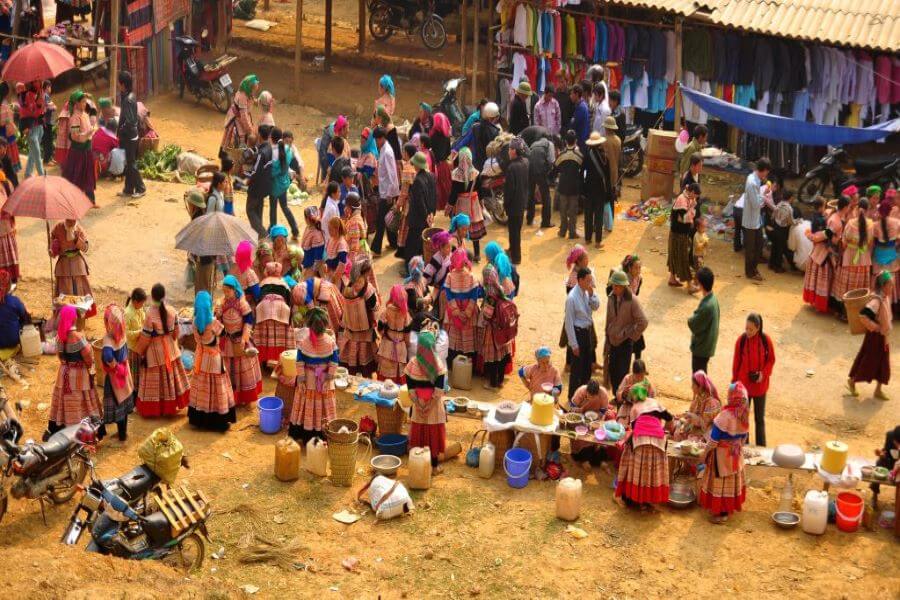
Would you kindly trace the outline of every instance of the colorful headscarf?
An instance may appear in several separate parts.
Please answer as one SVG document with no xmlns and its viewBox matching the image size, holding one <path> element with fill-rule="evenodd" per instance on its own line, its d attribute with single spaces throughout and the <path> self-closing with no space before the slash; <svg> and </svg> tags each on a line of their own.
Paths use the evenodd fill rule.
<svg viewBox="0 0 900 600">
<path fill-rule="evenodd" d="M 391 76 L 385 73 L 379 80 L 379 86 L 386 91 L 392 97 L 396 95 L 394 82 Z"/>
<path fill-rule="evenodd" d="M 286 226 L 281 224 L 275 224 L 270 227 L 269 233 L 270 237 L 273 241 L 276 237 L 281 237 L 288 238 L 288 230 Z"/>
<path fill-rule="evenodd" d="M 508 256 L 504 252 L 495 258 L 494 264 L 497 270 L 499 278 L 501 282 L 505 281 L 511 277 L 512 271 L 512 265 Z"/>
<path fill-rule="evenodd" d="M 328 314 L 324 308 L 320 307 L 313 307 L 307 310 L 305 317 L 305 323 L 310 331 L 310 336 L 313 342 L 317 342 L 318 336 L 323 334 L 328 329 L 329 323 L 329 319 Z"/>
<path fill-rule="evenodd" d="M 253 245 L 250 241 L 244 240 L 239 243 L 235 252 L 235 262 L 240 272 L 243 273 L 252 267 L 253 257 Z"/>
<path fill-rule="evenodd" d="M 0 303 L 5 302 L 6 297 L 10 290 L 11 286 L 11 277 L 9 272 L 5 269 L 0 269 Z"/>
<path fill-rule="evenodd" d="M 885 199 L 893 200 L 897 194 L 897 190 L 893 188 L 889 188 L 885 193 L 884 195 Z"/>
<path fill-rule="evenodd" d="M 98 100 L 98 107 L 101 108 L 110 108 L 112 107 L 112 103 L 109 97 L 100 97 Z"/>
<path fill-rule="evenodd" d="M 451 243 L 451 237 L 450 233 L 444 230 L 439 230 L 441 231 L 436 232 L 431 236 L 431 240 L 432 246 L 435 252 L 439 250 L 445 245 Z"/>
<path fill-rule="evenodd" d="M 417 338 L 417 344 L 416 363 L 424 370 L 428 377 L 429 381 L 434 382 L 441 376 L 446 373 L 446 367 L 441 359 L 435 354 L 436 339 L 434 334 L 429 331 L 419 331 Z M 416 379 L 416 369 L 408 364 L 405 373 Z"/>
<path fill-rule="evenodd" d="M 496 267 L 492 264 L 488 263 L 484 268 L 482 274 L 482 283 L 484 290 L 484 296 L 487 298 L 497 298 L 508 299 L 500 283 L 500 279 Z"/>
<path fill-rule="evenodd" d="M 860 189 L 855 185 L 849 185 L 842 190 L 841 194 L 846 196 L 849 198 L 858 193 Z"/>
<path fill-rule="evenodd" d="M 746 389 L 741 382 L 738 381 L 730 385 L 728 393 L 727 403 L 722 410 L 714 419 L 714 424 L 722 431 L 730 436 L 745 435 L 749 432 L 749 421 L 748 394 Z"/>
<path fill-rule="evenodd" d="M 471 223 L 470 217 L 465 213 L 459 213 L 452 218 L 450 223 L 449 230 L 450 233 L 455 233 L 459 228 L 466 227 L 470 227 Z"/>
<path fill-rule="evenodd" d="M 259 83 L 258 77 L 254 74 L 249 74 L 244 77 L 239 86 L 239 89 L 243 92 L 249 97 L 252 96 L 253 87 Z"/>
<path fill-rule="evenodd" d="M 362 154 L 370 154 L 377 158 L 378 158 L 379 154 L 378 148 L 374 136 L 368 127 L 362 131 L 362 137 L 364 140 L 360 152 Z"/>
<path fill-rule="evenodd" d="M 78 315 L 75 307 L 67 304 L 61 307 L 58 315 L 57 334 L 59 343 L 61 344 L 65 343 L 69 332 L 74 328 Z"/>
<path fill-rule="evenodd" d="M 257 100 L 261 108 L 266 112 L 268 112 L 272 110 L 274 103 L 274 98 L 270 91 L 264 90 L 258 96 Z"/>
<path fill-rule="evenodd" d="M 229 275 L 224 277 L 222 285 L 227 286 L 233 289 L 237 298 L 240 299 L 244 293 L 242 288 L 237 278 L 233 275 Z"/>
<path fill-rule="evenodd" d="M 478 177 L 479 172 L 473 167 L 473 159 L 471 150 L 467 147 L 463 147 L 459 152 L 457 158 L 457 167 L 452 171 L 451 179 L 464 183 L 467 190 L 471 181 Z"/>
<path fill-rule="evenodd" d="M 418 282 L 422 279 L 425 266 L 423 256 L 416 255 L 410 259 L 408 265 L 408 275 L 404 282 L 405 283 Z"/>
<path fill-rule="evenodd" d="M 304 217 L 309 221 L 321 227 L 320 218 L 318 207 L 314 206 L 309 206 L 304 209 Z"/>
<path fill-rule="evenodd" d="M 125 318 L 124 311 L 117 304 L 113 303 L 107 306 L 104 312 L 104 323 L 107 333 L 117 345 L 125 339 Z"/>
<path fill-rule="evenodd" d="M 451 255 L 450 264 L 451 262 L 451 270 L 455 271 L 472 266 L 471 265 L 467 252 L 464 248 L 460 247 L 455 250 Z"/>
<path fill-rule="evenodd" d="M 484 251 L 485 255 L 489 262 L 494 263 L 497 256 L 503 253 L 502 249 L 498 242 L 494 241 L 490 241 L 485 247 Z"/>
<path fill-rule="evenodd" d="M 339 115 L 335 120 L 333 124 L 333 129 L 332 133 L 340 132 L 349 126 L 349 123 L 347 119 L 344 115 Z"/>
<path fill-rule="evenodd" d="M 371 263 L 368 257 L 364 255 L 358 255 L 351 266 L 349 281 L 351 287 L 359 278 L 364 276 L 371 268 Z"/>
<path fill-rule="evenodd" d="M 197 293 L 195 298 L 194 309 L 194 323 L 195 329 L 198 334 L 202 334 L 213 321 L 212 304 L 210 293 L 204 290 Z"/>
<path fill-rule="evenodd" d="M 571 269 L 581 258 L 587 254 L 585 249 L 581 244 L 576 244 L 571 250 L 568 255 L 566 259 L 566 268 Z"/>
<path fill-rule="evenodd" d="M 451 125 L 447 116 L 441 112 L 436 112 L 433 116 L 433 126 L 429 135 L 434 136 L 436 132 L 441 134 L 445 137 L 449 138 L 451 134 Z"/>
<path fill-rule="evenodd" d="M 880 291 L 886 283 L 893 280 L 893 276 L 890 272 L 885 270 L 879 273 L 876 277 L 875 282 Z"/>
<path fill-rule="evenodd" d="M 257 248 L 256 253 L 256 259 L 258 262 L 261 258 L 266 256 L 271 257 L 273 256 L 273 252 L 272 245 L 268 242 L 260 242 Z"/>
<path fill-rule="evenodd" d="M 75 104 L 85 97 L 86 95 L 84 91 L 80 89 L 78 89 L 71 93 L 69 99 L 70 105 L 74 108 Z"/>
<path fill-rule="evenodd" d="M 720 400 L 716 387 L 708 376 L 706 372 L 702 370 L 698 370 L 693 375 L 693 380 L 699 387 L 707 392 L 710 396 L 718 401 Z"/>
<path fill-rule="evenodd" d="M 408 312 L 407 294 L 405 289 L 402 284 L 395 284 L 390 288 L 389 297 L 389 302 L 395 306 L 399 310 L 403 313 Z"/>
<path fill-rule="evenodd" d="M 545 346 L 542 346 L 535 350 L 535 359 L 550 358 L 551 356 L 551 351 L 549 347 Z"/>
<path fill-rule="evenodd" d="M 266 277 L 280 277 L 282 274 L 282 266 L 280 262 L 272 261 L 265 264 L 264 271 Z"/>
<path fill-rule="evenodd" d="M 433 109 L 431 105 L 426 102 L 423 101 L 419 103 L 419 107 L 425 112 L 430 115 L 434 114 L 433 113 Z"/>
<path fill-rule="evenodd" d="M 376 114 L 382 126 L 386 126 L 391 123 L 392 119 L 383 105 L 379 104 L 376 109 Z"/>
<path fill-rule="evenodd" d="M 641 259 L 639 257 L 637 254 L 628 254 L 623 260 L 621 264 L 623 271 L 627 274 L 629 274 L 632 266 Z"/>
<path fill-rule="evenodd" d="M 866 197 L 870 197 L 874 195 L 880 196 L 883 190 L 881 186 L 877 185 L 870 185 L 866 190 Z"/>
</svg>

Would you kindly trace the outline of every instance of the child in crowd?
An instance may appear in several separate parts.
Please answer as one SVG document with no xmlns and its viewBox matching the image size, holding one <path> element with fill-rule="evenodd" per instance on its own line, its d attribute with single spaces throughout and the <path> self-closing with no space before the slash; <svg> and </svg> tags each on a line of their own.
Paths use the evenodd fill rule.
<svg viewBox="0 0 900 600">
<path fill-rule="evenodd" d="M 312 205 L 304 209 L 304 217 L 306 225 L 301 241 L 301 247 L 304 253 L 302 265 L 304 277 L 309 277 L 321 275 L 321 266 L 325 256 L 325 250 L 326 240 L 321 223 L 318 209 Z"/>
<path fill-rule="evenodd" d="M 693 270 L 694 276 L 689 286 L 689 292 L 693 294 L 700 290 L 696 277 L 697 271 L 704 265 L 705 255 L 709 246 L 709 238 L 707 232 L 707 222 L 706 217 L 702 216 L 696 220 L 696 230 L 693 237 L 693 250 L 692 254 L 693 260 Z"/>
<path fill-rule="evenodd" d="M 331 283 L 341 289 L 346 268 L 348 263 L 349 245 L 345 236 L 345 228 L 343 220 L 338 216 L 334 216 L 328 222 L 327 230 L 328 232 L 328 239 L 326 243 L 325 262 L 327 269 L 327 276 Z"/>
<path fill-rule="evenodd" d="M 233 177 L 232 173 L 234 168 L 234 161 L 228 156 L 222 158 L 221 163 L 221 171 L 224 176 L 224 181 L 222 189 L 224 200 L 224 212 L 230 215 L 234 215 L 234 204 L 233 206 L 234 192 Z"/>
<path fill-rule="evenodd" d="M 324 225 L 325 240 L 327 244 L 331 237 L 330 226 L 331 220 L 335 217 L 341 218 L 342 214 L 340 207 L 340 188 L 338 183 L 331 181 L 326 188 L 326 195 L 320 206 L 321 214 L 321 221 Z"/>
<path fill-rule="evenodd" d="M 811 219 L 811 233 L 816 233 L 825 229 L 827 224 L 826 203 L 824 199 L 818 196 L 813 202 L 814 212 Z"/>
</svg>

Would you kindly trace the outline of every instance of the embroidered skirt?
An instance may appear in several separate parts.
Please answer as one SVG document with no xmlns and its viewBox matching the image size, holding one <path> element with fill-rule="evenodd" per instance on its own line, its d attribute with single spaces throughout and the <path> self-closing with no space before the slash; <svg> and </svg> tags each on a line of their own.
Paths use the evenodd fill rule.
<svg viewBox="0 0 900 600">
<path fill-rule="evenodd" d="M 77 366 L 61 364 L 58 370 L 57 378 L 53 390 L 49 415 L 49 420 L 59 426 L 67 426 L 77 424 L 83 419 L 90 416 L 101 417 L 101 407 L 92 378 L 86 365 L 82 364 Z"/>
<path fill-rule="evenodd" d="M 842 266 L 838 268 L 834 280 L 832 294 L 837 300 L 842 301 L 844 295 L 847 291 L 863 288 L 868 290 L 872 279 L 870 266 L 854 266 Z"/>
<path fill-rule="evenodd" d="M 190 398 L 189 389 L 189 382 L 183 366 L 181 360 L 173 360 L 169 366 L 163 365 L 152 367 L 142 366 L 139 374 L 140 382 L 136 406 L 137 412 L 144 418 L 174 415 L 187 406 Z"/>
<path fill-rule="evenodd" d="M 884 336 L 878 332 L 867 331 L 850 371 L 849 376 L 854 382 L 867 382 L 876 381 L 886 386 L 890 379 L 890 349 L 885 347 L 886 341 Z"/>
<path fill-rule="evenodd" d="M 363 337 L 370 337 L 358 334 L 353 334 L 343 331 L 340 336 L 339 347 L 339 353 L 340 363 L 346 366 L 353 374 L 355 369 L 370 370 L 376 358 L 376 343 L 373 341 L 357 339 Z"/>
<path fill-rule="evenodd" d="M 433 461 L 446 450 L 446 426 L 444 423 L 436 424 L 426 424 L 410 422 L 409 447 L 428 447 Z"/>
<path fill-rule="evenodd" d="M 126 420 L 129 415 L 134 412 L 134 404 L 135 394 L 133 393 L 121 403 L 117 401 L 112 389 L 109 377 L 107 377 L 104 383 L 103 410 L 103 424 L 110 424 Z"/>
<path fill-rule="evenodd" d="M 667 503 L 669 494 L 669 476 L 668 461 L 664 451 L 654 446 L 647 444 L 632 448 L 630 443 L 626 443 L 620 460 L 617 478 L 616 496 L 625 498 L 637 503 Z"/>
<path fill-rule="evenodd" d="M 223 359 L 234 394 L 235 404 L 240 405 L 251 404 L 257 400 L 262 391 L 262 374 L 259 362 L 256 357 L 247 356 L 231 357 L 224 356 Z"/>
<path fill-rule="evenodd" d="M 691 264 L 692 241 L 690 235 L 676 232 L 670 231 L 668 241 L 668 250 L 667 265 L 669 272 L 673 274 L 681 281 L 688 281 L 692 279 Z"/>
<path fill-rule="evenodd" d="M 827 259 L 820 265 L 809 259 L 806 266 L 806 271 L 804 279 L 803 296 L 804 302 L 811 305 L 819 312 L 824 313 L 828 313 L 829 300 L 833 276 L 833 269 L 831 264 Z"/>
<path fill-rule="evenodd" d="M 733 474 L 723 477 L 716 476 L 716 452 L 710 450 L 707 454 L 705 461 L 706 468 L 700 483 L 700 490 L 698 502 L 700 506 L 707 509 L 714 515 L 725 513 L 730 514 L 740 510 L 746 498 L 746 490 L 743 459 L 740 460 L 740 468 Z"/>
<path fill-rule="evenodd" d="M 223 431 L 228 429 L 231 423 L 236 421 L 234 396 L 227 373 L 214 373 L 196 372 L 191 375 L 190 397 L 188 413 L 188 419 L 190 424 L 198 428 L 216 431 Z"/>
<path fill-rule="evenodd" d="M 278 361 L 282 352 L 289 347 L 294 348 L 295 340 L 293 330 L 289 324 L 269 319 L 256 324 L 252 335 L 254 344 L 259 351 L 258 360 L 261 366 L 270 361 Z"/>
<path fill-rule="evenodd" d="M 12 280 L 17 280 L 19 275 L 19 261 L 16 237 L 12 234 L 0 236 L 0 267 L 8 271 Z"/>
<path fill-rule="evenodd" d="M 334 390 L 321 391 L 297 387 L 295 392 L 292 409 L 290 415 L 290 422 L 292 427 L 299 427 L 308 432 L 314 431 L 321 432 L 324 423 L 336 417 L 336 403 Z"/>
</svg>

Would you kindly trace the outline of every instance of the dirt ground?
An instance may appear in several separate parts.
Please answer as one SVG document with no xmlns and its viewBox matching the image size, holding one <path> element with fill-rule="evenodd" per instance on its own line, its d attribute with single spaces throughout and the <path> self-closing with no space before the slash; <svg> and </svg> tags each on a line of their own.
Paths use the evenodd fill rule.
<svg viewBox="0 0 900 600">
<path fill-rule="evenodd" d="M 188 577 L 157 564 L 127 562 L 90 555 L 57 542 L 74 505 L 48 508 L 45 527 L 37 504 L 13 501 L 0 529 L 1 591 L 12 597 L 44 598 L 109 596 L 127 598 L 241 598 L 241 585 L 259 586 L 256 597 L 457 598 L 575 597 L 666 598 L 731 593 L 739 597 L 898 598 L 900 549 L 888 531 L 841 534 L 832 526 L 822 538 L 773 528 L 770 520 L 788 473 L 776 469 L 750 468 L 746 509 L 724 526 L 712 526 L 699 509 L 648 515 L 628 511 L 613 500 L 610 472 L 566 466 L 585 483 L 583 511 L 577 525 L 589 533 L 586 539 L 574 540 L 554 514 L 554 483 L 531 482 L 523 491 L 508 488 L 501 473 L 483 481 L 461 461 L 450 463 L 428 492 L 415 492 L 416 514 L 379 524 L 370 513 L 350 527 L 333 521 L 330 514 L 355 505 L 355 494 L 366 478 L 360 474 L 351 490 L 304 473 L 293 483 L 279 483 L 272 475 L 274 437 L 259 433 L 254 409 L 241 409 L 237 425 L 225 436 L 193 431 L 183 417 L 151 421 L 132 416 L 128 443 L 105 441 L 98 452 L 99 475 L 111 478 L 135 466 L 138 443 L 157 426 L 171 426 L 183 441 L 194 468 L 182 473 L 185 483 L 204 490 L 220 512 L 210 521 L 211 551 L 225 550 Z M 768 444 L 795 442 L 807 448 L 837 438 L 849 443 L 852 454 L 870 456 L 888 428 L 898 424 L 900 392 L 887 404 L 872 399 L 865 385 L 859 399 L 842 397 L 841 386 L 859 343 L 840 322 L 813 313 L 800 302 L 800 275 L 768 275 L 761 285 L 742 277 L 742 260 L 723 242 L 714 240 L 709 263 L 718 276 L 716 287 L 722 309 L 719 347 L 710 374 L 721 390 L 729 380 L 733 346 L 749 310 L 761 311 L 778 355 L 767 409 Z M 100 304 L 123 301 L 128 290 L 162 281 L 179 306 L 191 300 L 183 283 L 184 253 L 172 250 L 174 235 L 186 223 L 181 184 L 149 183 L 147 196 L 135 202 L 114 197 L 121 184 L 104 180 L 98 190 L 99 208 L 83 221 L 90 240 L 91 279 Z M 603 250 L 590 250 L 596 272 L 604 274 L 627 253 L 638 252 L 644 263 L 644 285 L 640 298 L 650 319 L 645 357 L 667 407 L 681 412 L 690 396 L 687 320 L 698 299 L 665 285 L 665 228 L 618 220 Z M 540 344 L 555 345 L 562 320 L 564 259 L 572 244 L 546 232 L 525 228 L 517 367 Z M 333 75 L 310 78 L 303 105 L 281 104 L 276 109 L 276 122 L 295 131 L 306 165 L 315 165 L 311 141 L 337 111 L 349 114 L 355 131 L 375 96 L 376 72 L 339 67 Z M 217 150 L 223 118 L 209 107 L 169 95 L 148 101 L 164 143 L 176 143 L 213 158 Z M 44 224 L 21 219 L 19 241 L 24 276 L 19 291 L 33 314 L 49 312 L 49 283 Z M 29 403 L 23 415 L 27 435 L 39 437 L 45 423 L 57 362 L 45 356 L 33 372 L 26 372 L 29 389 L 3 379 L 11 397 Z M 268 564 L 244 565 L 238 559 L 251 533 L 273 540 L 296 539 L 305 547 L 283 568 Z M 231 70 L 235 80 L 252 69 L 279 98 L 286 93 L 285 63 L 246 57 Z M 399 84 L 400 114 L 412 115 L 417 100 L 434 96 L 436 85 L 404 81 Z M 490 396 L 477 385 L 469 395 L 480 400 L 520 399 L 524 391 L 520 383 L 510 379 L 500 394 Z M 468 446 L 478 422 L 451 418 L 448 436 Z M 383 287 L 397 281 L 397 262 L 383 257 L 375 266 Z M 795 509 L 808 488 L 822 489 L 820 479 L 795 475 Z M 372 410 L 340 396 L 339 413 L 356 418 Z M 340 561 L 352 556 L 360 560 L 356 573 L 343 570 Z M 626 205 L 638 197 L 635 181 L 626 186 Z M 494 225 L 488 237 L 505 243 L 505 232 Z M 95 318 L 88 328 L 95 335 L 102 324 Z M 562 353 L 556 350 L 553 362 L 562 367 Z"/>
</svg>

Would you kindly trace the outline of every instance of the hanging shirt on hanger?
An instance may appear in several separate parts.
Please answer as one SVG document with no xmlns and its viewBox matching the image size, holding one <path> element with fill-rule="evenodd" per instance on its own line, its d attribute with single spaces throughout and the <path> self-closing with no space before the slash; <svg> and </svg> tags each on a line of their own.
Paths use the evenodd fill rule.
<svg viewBox="0 0 900 600">
<path fill-rule="evenodd" d="M 880 104 L 890 103 L 892 99 L 892 84 L 890 80 L 892 79 L 892 62 L 890 56 L 882 54 L 876 57 L 874 64 L 875 72 L 875 85 L 877 102 Z"/>
<path fill-rule="evenodd" d="M 645 70 L 638 81 L 634 89 L 634 107 L 646 111 L 649 103 L 649 79 Z M 709 89 L 709 85 L 707 83 L 707 90 Z"/>
<path fill-rule="evenodd" d="M 525 77 L 526 63 L 526 59 L 524 54 L 520 52 L 514 52 L 512 60 L 513 65 L 512 76 L 512 85 L 515 87 Z"/>
<path fill-rule="evenodd" d="M 598 18 L 595 25 L 596 29 L 595 41 L 594 58 L 594 62 L 606 63 L 608 54 L 608 31 L 606 21 Z"/>
<path fill-rule="evenodd" d="M 526 46 L 528 41 L 528 7 L 523 4 L 516 5 L 513 29 L 513 36 L 512 41 L 514 45 Z"/>
</svg>

